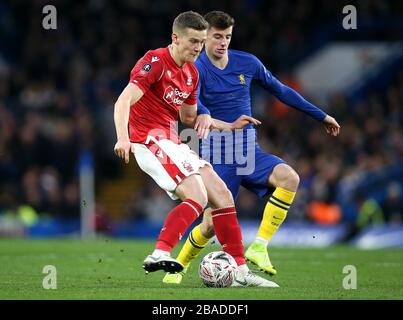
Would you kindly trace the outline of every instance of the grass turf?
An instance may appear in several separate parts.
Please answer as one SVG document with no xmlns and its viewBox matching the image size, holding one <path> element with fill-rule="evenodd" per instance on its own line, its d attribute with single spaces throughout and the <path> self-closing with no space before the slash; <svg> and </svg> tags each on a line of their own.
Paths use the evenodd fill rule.
<svg viewBox="0 0 403 320">
<path fill-rule="evenodd" d="M 191 300 L 227 300 L 330 299 L 403 299 L 403 249 L 359 250 L 351 247 L 341 246 L 319 249 L 295 248 L 272 248 L 269 253 L 273 263 L 277 268 L 279 274 L 274 277 L 264 276 L 278 283 L 281 288 L 207 288 L 202 285 L 197 273 L 198 261 L 209 251 L 220 250 L 217 245 L 209 245 L 201 255 L 191 266 L 181 285 L 166 285 L 162 283 L 164 273 L 160 271 L 146 275 L 142 268 L 142 260 L 153 250 L 153 242 L 133 240 L 100 239 L 96 241 L 85 241 L 65 239 L 49 240 L 1 239 L 0 244 L 0 299 L 91 299 L 178 300 L 182 299 Z M 42 272 L 45 265 L 54 265 L 57 270 L 57 290 L 44 290 L 41 283 L 46 275 Z M 347 290 L 343 288 L 343 268 L 347 265 L 354 265 L 357 271 L 357 289 Z M 174 257 L 179 249 L 175 248 Z"/>
</svg>

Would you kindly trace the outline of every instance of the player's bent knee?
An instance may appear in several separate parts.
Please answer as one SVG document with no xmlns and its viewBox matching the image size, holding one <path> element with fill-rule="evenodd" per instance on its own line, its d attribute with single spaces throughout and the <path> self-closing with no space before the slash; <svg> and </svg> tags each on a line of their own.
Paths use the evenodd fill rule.
<svg viewBox="0 0 403 320">
<path fill-rule="evenodd" d="M 224 192 L 223 190 L 223 196 L 229 204 L 229 205 L 234 206 L 235 206 L 234 200 L 232 194 L 228 188 L 226 188 Z"/>
<path fill-rule="evenodd" d="M 232 194 L 228 188 L 223 184 L 224 185 L 219 185 L 216 191 L 217 193 L 217 195 L 220 200 L 221 206 L 224 207 L 234 206 L 234 202 Z"/>
<path fill-rule="evenodd" d="M 215 191 L 219 198 L 224 202 L 228 204 L 225 206 L 228 206 L 234 205 L 234 202 L 232 194 L 225 183 L 222 181 L 218 181 L 215 188 Z"/>
<path fill-rule="evenodd" d="M 277 166 L 276 166 L 269 180 L 270 183 L 277 187 L 279 187 L 292 191 L 296 191 L 299 185 L 300 180 L 299 176 L 294 169 L 289 166 L 285 164 L 281 164 Z"/>
<path fill-rule="evenodd" d="M 178 186 L 176 190 L 176 194 L 183 200 L 187 199 L 191 199 L 198 203 L 203 208 L 208 204 L 208 198 L 207 191 L 203 183 L 203 182 L 199 176 L 194 175 L 187 178 L 182 184 Z"/>
<path fill-rule="evenodd" d="M 207 192 L 204 190 L 200 190 L 199 188 L 199 190 L 192 194 L 189 198 L 190 198 L 198 203 L 203 208 L 207 205 L 208 201 L 208 199 Z"/>
<path fill-rule="evenodd" d="M 300 180 L 298 174 L 293 170 L 289 172 L 288 173 L 284 179 L 279 184 L 279 186 L 287 190 L 294 191 L 296 191 L 298 188 L 299 182 Z"/>
<path fill-rule="evenodd" d="M 234 201 L 231 193 L 226 185 L 217 174 L 213 170 L 211 167 L 203 167 L 201 170 L 202 175 L 206 182 L 206 186 L 208 190 L 209 200 L 208 198 L 210 204 L 213 209 L 217 209 L 227 207 L 234 206 Z"/>
<path fill-rule="evenodd" d="M 299 176 L 291 167 L 291 169 L 288 174 L 287 179 L 287 184 L 291 187 L 289 188 L 294 189 L 296 190 L 298 188 L 300 180 Z"/>
</svg>

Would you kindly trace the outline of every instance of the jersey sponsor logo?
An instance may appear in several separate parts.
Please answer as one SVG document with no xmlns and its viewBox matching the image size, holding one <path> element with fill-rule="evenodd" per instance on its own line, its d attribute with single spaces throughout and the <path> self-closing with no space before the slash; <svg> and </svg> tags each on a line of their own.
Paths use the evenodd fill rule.
<svg viewBox="0 0 403 320">
<path fill-rule="evenodd" d="M 143 71 L 148 72 L 151 70 L 152 66 L 151 65 L 147 63 L 148 64 L 144 64 L 142 68 Z"/>
<path fill-rule="evenodd" d="M 172 103 L 181 105 L 184 101 L 185 100 L 189 97 L 190 93 L 183 92 L 177 89 L 178 88 L 174 88 L 171 86 L 169 86 L 165 89 L 163 98 L 167 103 L 172 104 Z"/>
<path fill-rule="evenodd" d="M 159 59 L 159 58 L 155 56 L 154 55 L 151 59 L 152 64 L 153 63 L 160 60 Z"/>
<path fill-rule="evenodd" d="M 240 74 L 239 76 L 239 80 L 241 85 L 245 85 L 246 83 L 245 78 L 243 74 Z"/>
</svg>

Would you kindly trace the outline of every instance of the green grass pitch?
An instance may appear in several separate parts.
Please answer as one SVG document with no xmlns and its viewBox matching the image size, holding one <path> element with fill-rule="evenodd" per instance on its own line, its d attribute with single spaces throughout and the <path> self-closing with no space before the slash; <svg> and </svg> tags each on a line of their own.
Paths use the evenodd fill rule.
<svg viewBox="0 0 403 320">
<path fill-rule="evenodd" d="M 84 241 L 67 239 L 45 240 L 0 239 L 0 299 L 85 299 L 182 300 L 210 300 L 219 299 L 228 300 L 331 299 L 403 299 L 403 249 L 359 250 L 351 247 L 341 246 L 319 249 L 293 248 L 271 248 L 270 253 L 271 259 L 277 268 L 279 274 L 273 277 L 266 276 L 279 284 L 281 288 L 205 288 L 198 277 L 197 270 L 200 258 L 210 251 L 219 250 L 218 246 L 210 244 L 191 266 L 181 285 L 166 285 L 162 283 L 164 273 L 160 271 L 146 275 L 142 268 L 142 260 L 153 250 L 153 242 L 147 241 L 107 239 L 103 238 L 95 241 Z M 42 284 L 45 275 L 42 268 L 47 265 L 54 265 L 57 271 L 57 289 L 43 289 Z M 343 278 L 349 275 L 342 273 L 345 265 L 354 265 L 357 271 L 357 289 L 343 289 Z M 174 252 L 174 257 L 179 250 L 179 246 Z"/>
</svg>

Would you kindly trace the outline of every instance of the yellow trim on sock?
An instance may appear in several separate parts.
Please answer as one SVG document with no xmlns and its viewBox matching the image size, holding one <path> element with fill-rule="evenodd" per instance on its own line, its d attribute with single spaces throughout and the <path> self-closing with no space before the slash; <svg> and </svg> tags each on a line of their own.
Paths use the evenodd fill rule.
<svg viewBox="0 0 403 320">
<path fill-rule="evenodd" d="M 202 234 L 200 225 L 197 225 L 192 231 L 191 233 L 193 237 L 193 238 L 199 246 L 203 246 L 204 247 L 210 239 L 206 237 Z"/>
<path fill-rule="evenodd" d="M 183 264 L 186 269 L 189 266 L 191 262 L 199 253 L 206 245 L 210 239 L 205 237 L 201 232 L 200 225 L 197 225 L 191 232 L 188 237 L 177 258 L 178 261 Z"/>
<path fill-rule="evenodd" d="M 286 208 L 288 210 L 290 206 L 280 202 L 272 197 L 270 197 L 269 200 L 275 204 L 279 205 L 278 206 Z"/>
<path fill-rule="evenodd" d="M 257 237 L 260 237 L 269 241 L 273 235 L 278 229 L 286 218 L 289 207 L 273 198 L 274 197 L 281 201 L 291 205 L 295 197 L 296 192 L 289 191 L 280 187 L 277 187 L 270 198 L 273 203 L 267 202 L 266 206 L 264 210 L 263 217 L 260 226 L 258 230 Z"/>
</svg>

